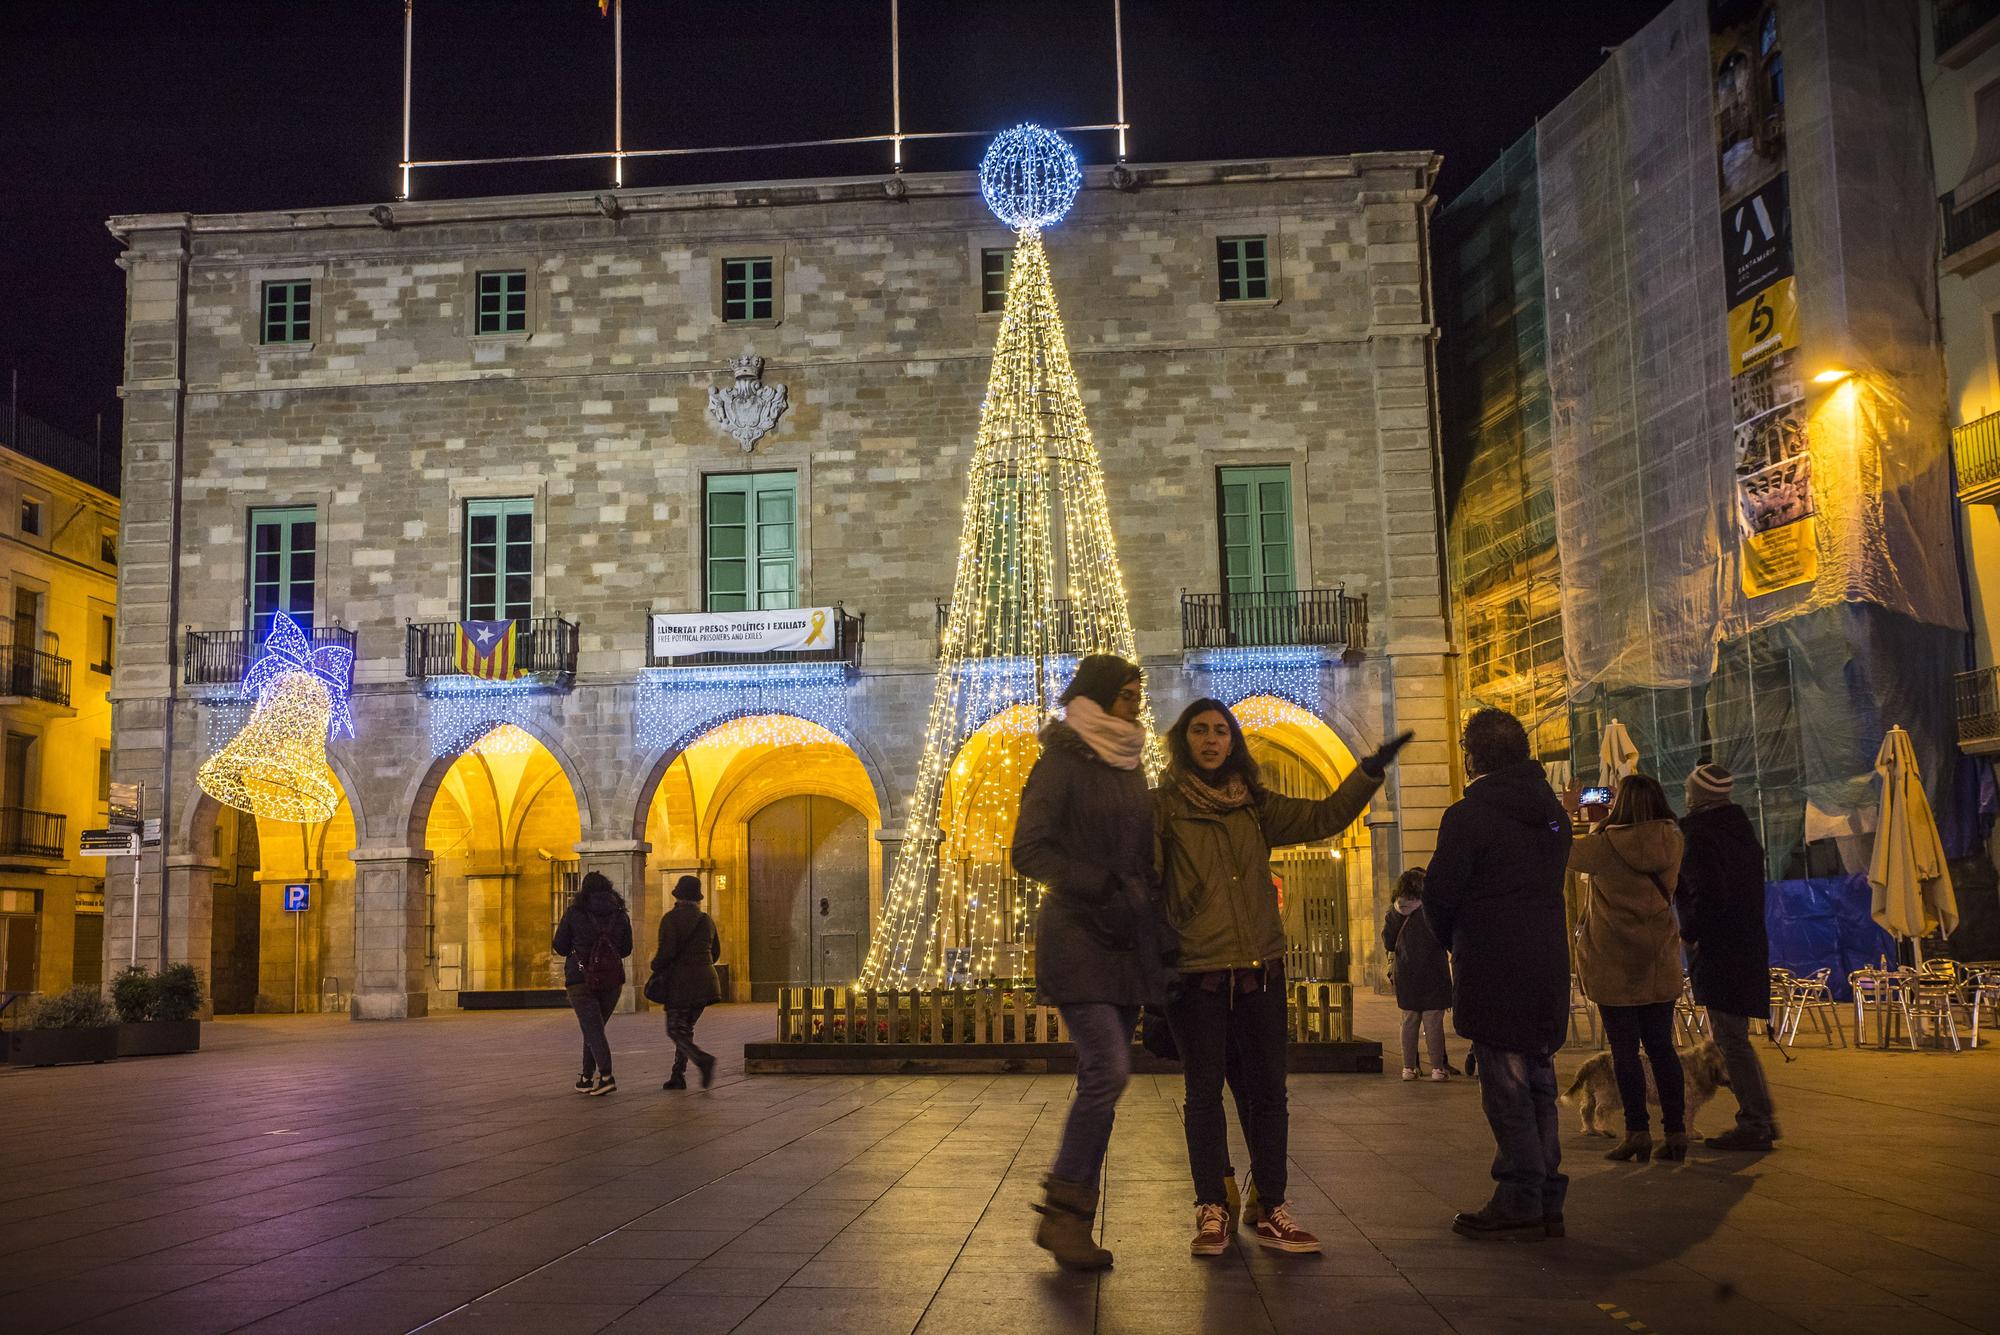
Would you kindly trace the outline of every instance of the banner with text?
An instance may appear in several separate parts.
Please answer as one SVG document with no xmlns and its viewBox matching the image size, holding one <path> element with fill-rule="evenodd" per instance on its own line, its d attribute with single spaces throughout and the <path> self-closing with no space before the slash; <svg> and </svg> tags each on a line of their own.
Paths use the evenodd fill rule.
<svg viewBox="0 0 2000 1335">
<path fill-rule="evenodd" d="M 714 613 L 653 613 L 651 620 L 653 656 L 657 659 L 690 657 L 706 653 L 767 654 L 829 650 L 836 648 L 838 614 L 835 608 L 796 608 L 779 610 Z"/>
</svg>

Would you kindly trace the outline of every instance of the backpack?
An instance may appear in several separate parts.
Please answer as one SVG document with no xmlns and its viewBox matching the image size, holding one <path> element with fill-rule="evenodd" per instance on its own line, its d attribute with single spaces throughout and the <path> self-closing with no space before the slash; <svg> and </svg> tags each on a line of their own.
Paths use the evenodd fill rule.
<svg viewBox="0 0 2000 1335">
<path fill-rule="evenodd" d="M 583 964 L 583 983 L 590 991 L 599 993 L 620 987 L 625 983 L 625 973 L 613 932 L 615 920 L 607 918 L 601 922 L 593 917 L 593 924 L 598 927 Z"/>
</svg>

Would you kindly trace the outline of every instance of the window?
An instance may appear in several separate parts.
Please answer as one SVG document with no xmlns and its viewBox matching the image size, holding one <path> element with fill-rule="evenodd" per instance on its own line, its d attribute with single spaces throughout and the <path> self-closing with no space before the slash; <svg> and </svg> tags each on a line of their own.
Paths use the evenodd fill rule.
<svg viewBox="0 0 2000 1335">
<path fill-rule="evenodd" d="M 99 750 L 97 781 L 97 813 L 100 821 L 108 825 L 110 810 L 110 791 L 112 779 L 112 752 L 108 747 Z"/>
<path fill-rule="evenodd" d="M 1267 249 L 1267 238 L 1263 236 L 1218 237 L 1218 265 L 1221 301 L 1269 300 L 1270 294 Z"/>
<path fill-rule="evenodd" d="M 1289 467 L 1221 468 L 1219 480 L 1219 502 L 1222 570 L 1226 594 L 1284 592 L 1294 589 Z"/>
<path fill-rule="evenodd" d="M 108 530 L 100 532 L 100 561 L 104 564 L 114 566 L 118 565 L 118 555 L 116 533 Z"/>
<path fill-rule="evenodd" d="M 42 533 L 43 504 L 40 500 L 24 497 L 20 502 L 19 523 L 20 531 L 23 535 L 38 536 Z"/>
<path fill-rule="evenodd" d="M 249 581 L 252 647 L 260 646 L 269 633 L 275 613 L 283 611 L 308 632 L 313 620 L 316 574 L 316 511 L 312 506 L 252 510 Z"/>
<path fill-rule="evenodd" d="M 114 665 L 115 639 L 115 618 L 111 613 L 93 612 L 92 655 L 90 670 L 109 676 Z"/>
<path fill-rule="evenodd" d="M 981 250 L 981 313 L 995 313 L 1004 310 L 1008 283 L 1011 275 L 1012 248 L 989 248 Z"/>
<path fill-rule="evenodd" d="M 464 617 L 468 620 L 511 620 L 532 617 L 534 556 L 534 504 L 531 498 L 467 500 L 465 515 L 465 578 Z"/>
<path fill-rule="evenodd" d="M 795 472 L 713 475 L 705 480 L 707 611 L 724 611 L 792 608 L 797 603 L 796 476 Z"/>
<path fill-rule="evenodd" d="M 723 319 L 729 322 L 770 320 L 774 318 L 774 261 L 770 256 L 723 259 Z"/>
<path fill-rule="evenodd" d="M 269 281 L 263 285 L 262 308 L 262 342 L 268 345 L 301 344 L 311 342 L 311 282 L 307 280 Z"/>
<path fill-rule="evenodd" d="M 477 297 L 475 331 L 478 335 L 501 335 L 527 332 L 527 274 L 525 270 L 505 270 L 501 271 L 482 271 L 477 274 Z"/>
</svg>

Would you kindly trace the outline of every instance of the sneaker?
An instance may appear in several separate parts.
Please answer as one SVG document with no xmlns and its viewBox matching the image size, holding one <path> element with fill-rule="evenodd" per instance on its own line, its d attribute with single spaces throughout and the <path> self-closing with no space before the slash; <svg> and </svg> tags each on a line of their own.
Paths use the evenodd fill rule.
<svg viewBox="0 0 2000 1335">
<path fill-rule="evenodd" d="M 580 1094 L 589 1094 L 593 1088 L 594 1080 L 591 1075 L 579 1075 L 573 1086 L 574 1091 Z"/>
<path fill-rule="evenodd" d="M 1404 1067 L 1401 1072 L 1401 1079 L 1406 1082 L 1418 1080 L 1420 1073 L 1416 1068 Z"/>
<path fill-rule="evenodd" d="M 617 1087 L 615 1077 L 608 1075 L 600 1075 L 588 1092 L 591 1096 L 602 1096 L 616 1091 Z"/>
<path fill-rule="evenodd" d="M 688 1086 L 683 1073 L 677 1071 L 672 1073 L 662 1086 L 662 1090 L 686 1090 Z"/>
<path fill-rule="evenodd" d="M 1432 1068 L 1428 1079 L 1432 1082 L 1446 1082 L 1449 1078 L 1449 1074 L 1447 1070 L 1443 1068 Z"/>
<path fill-rule="evenodd" d="M 1296 1225 L 1283 1203 L 1259 1212 L 1252 1225 L 1253 1236 L 1260 1245 L 1270 1249 L 1293 1253 L 1319 1253 L 1322 1249 L 1320 1239 Z"/>
<path fill-rule="evenodd" d="M 1197 1256 L 1220 1256 L 1226 1251 L 1228 1239 L 1226 1206 L 1204 1203 L 1196 1208 L 1196 1233 L 1190 1244 L 1190 1254 Z"/>
</svg>

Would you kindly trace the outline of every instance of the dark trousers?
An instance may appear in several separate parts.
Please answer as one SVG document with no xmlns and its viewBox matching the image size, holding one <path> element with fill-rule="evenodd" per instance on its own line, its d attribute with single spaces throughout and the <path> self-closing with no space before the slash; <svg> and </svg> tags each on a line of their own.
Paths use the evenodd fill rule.
<svg viewBox="0 0 2000 1335">
<path fill-rule="evenodd" d="M 691 1006 L 668 1008 L 665 1013 L 665 1026 L 667 1035 L 674 1045 L 676 1051 L 670 1074 L 676 1077 L 682 1077 L 690 1060 L 700 1069 L 712 1063 L 713 1058 L 694 1042 L 694 1029 L 705 1009 L 705 1003 Z"/>
<path fill-rule="evenodd" d="M 1736 1124 L 1739 1129 L 1763 1137 L 1775 1138 L 1777 1134 L 1774 1107 L 1766 1078 L 1749 1034 L 1750 1019 L 1709 1007 L 1708 1017 L 1714 1040 L 1724 1057 L 1732 1091 L 1739 1104 Z"/>
<path fill-rule="evenodd" d="M 1649 1131 L 1650 1121 L 1646 1097 L 1645 1067 L 1641 1062 L 1641 1046 L 1651 1066 L 1662 1109 L 1663 1129 L 1670 1134 L 1684 1133 L 1684 1075 L 1674 1045 L 1674 1002 L 1661 1002 L 1634 1006 L 1600 1006 L 1613 1061 L 1614 1073 L 1624 1107 L 1624 1119 L 1628 1132 Z"/>
<path fill-rule="evenodd" d="M 1286 1082 L 1286 1010 L 1283 989 L 1266 986 L 1250 992 L 1234 991 L 1228 983 L 1211 990 L 1192 982 L 1181 987 L 1168 1003 L 1168 1017 L 1183 1064 L 1185 1088 L 1185 1135 L 1197 1204 L 1226 1205 L 1224 1177 L 1230 1166 L 1222 1091 L 1227 1074 L 1241 1114 L 1248 1109 L 1244 1130 L 1259 1201 L 1266 1209 L 1285 1203 L 1287 1187 L 1288 1117 Z"/>
<path fill-rule="evenodd" d="M 1498 1147 L 1491 1172 L 1496 1184 L 1490 1207 L 1504 1217 L 1518 1219 L 1562 1214 L 1569 1179 L 1559 1171 L 1561 1159 L 1556 1080 L 1552 1057 L 1472 1044 L 1481 1092 L 1482 1107 Z"/>
<path fill-rule="evenodd" d="M 589 1077 L 600 1073 L 609 1077 L 612 1073 L 612 1059 L 606 1032 L 606 1024 L 620 997 L 622 989 L 616 987 L 594 994 L 585 985 L 577 984 L 566 987 L 566 995 L 579 1023 L 583 1038 L 582 1075 Z"/>
<path fill-rule="evenodd" d="M 1058 1007 L 1075 1050 L 1077 1062 L 1075 1092 L 1066 1118 L 1062 1140 L 1051 1171 L 1052 1178 L 1096 1190 L 1113 1127 L 1116 1105 L 1129 1080 L 1132 1040 L 1140 1008 L 1098 1003 L 1076 1003 Z"/>
</svg>

